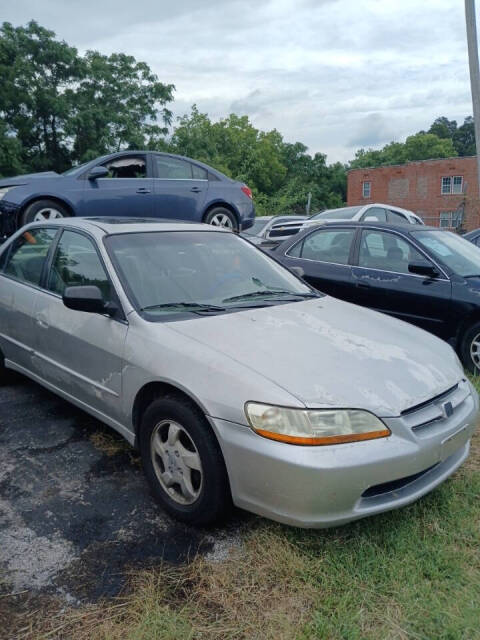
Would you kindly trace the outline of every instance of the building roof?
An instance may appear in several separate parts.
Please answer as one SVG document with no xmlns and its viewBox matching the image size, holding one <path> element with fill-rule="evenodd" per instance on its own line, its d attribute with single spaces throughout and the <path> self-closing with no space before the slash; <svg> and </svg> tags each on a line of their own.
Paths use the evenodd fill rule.
<svg viewBox="0 0 480 640">
<path fill-rule="evenodd" d="M 469 160 L 476 159 L 477 156 L 455 156 L 451 157 L 434 158 L 422 160 L 408 161 L 404 163 L 396 164 L 385 164 L 377 166 L 363 167 L 352 168 L 347 171 L 347 173 L 358 171 L 366 171 L 387 168 L 405 167 L 410 165 L 430 163 L 448 161 Z"/>
</svg>

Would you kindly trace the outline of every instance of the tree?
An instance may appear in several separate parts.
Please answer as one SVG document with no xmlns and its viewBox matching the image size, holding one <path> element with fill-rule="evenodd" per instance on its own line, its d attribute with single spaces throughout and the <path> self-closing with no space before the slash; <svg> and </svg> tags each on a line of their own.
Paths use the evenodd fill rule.
<svg viewBox="0 0 480 640">
<path fill-rule="evenodd" d="M 232 115 L 214 123 L 194 105 L 189 114 L 180 118 L 172 136 L 170 149 L 174 152 L 196 158 L 218 169 L 233 178 L 246 182 L 254 190 L 256 210 L 260 214 L 283 213 L 304 213 L 309 191 L 312 195 L 312 210 L 341 205 L 345 198 L 346 190 L 346 168 L 339 163 L 331 167 L 327 167 L 325 155 L 318 153 L 312 156 L 307 153 L 307 147 L 300 142 L 286 143 L 278 131 L 263 132 L 255 128 L 246 116 Z"/>
<path fill-rule="evenodd" d="M 24 166 L 22 162 L 22 148 L 19 139 L 10 133 L 6 125 L 0 121 L 0 175 L 13 175 L 22 173 L 24 170 Z"/>
<path fill-rule="evenodd" d="M 29 171 L 51 169 L 62 171 L 74 162 L 83 161 L 104 153 L 124 148 L 161 146 L 171 120 L 171 113 L 166 106 L 173 98 L 174 85 L 161 83 L 146 64 L 122 53 L 106 56 L 94 51 L 87 52 L 85 56 L 79 56 L 77 50 L 63 41 L 56 40 L 54 33 L 32 21 L 25 27 L 14 27 L 5 21 L 0 29 L 0 76 L 3 82 L 0 97 L 0 157 L 11 157 L 13 148 L 20 153 L 19 162 L 7 163 L 0 171 L 10 176 L 22 165 Z"/>
<path fill-rule="evenodd" d="M 418 133 L 406 138 L 404 149 L 405 161 L 425 160 L 435 158 L 452 157 L 458 155 L 450 138 L 440 138 L 436 135 L 432 133 Z"/>
<path fill-rule="evenodd" d="M 443 116 L 442 117 L 438 117 L 430 127 L 428 133 L 437 135 L 439 138 L 446 139 L 453 139 L 457 130 L 457 122 L 454 120 L 450 120 Z"/>
<path fill-rule="evenodd" d="M 355 158 L 350 164 L 351 168 L 373 167 L 385 165 L 400 164 L 410 161 L 423 160 L 427 159 L 458 156 L 457 152 L 450 138 L 439 138 L 436 134 L 420 132 L 407 138 L 405 143 L 391 142 L 379 150 L 368 149 L 370 150 L 361 149 L 356 152 Z"/>
<path fill-rule="evenodd" d="M 10 23 L 3 23 L 0 32 L 0 77 L 2 77 L 2 90 L 0 94 L 0 117 L 3 123 L 18 140 L 21 146 L 22 162 L 31 169 L 36 170 L 56 168 L 63 169 L 70 163 L 70 153 L 65 140 L 64 128 L 69 115 L 69 103 L 65 95 L 65 88 L 81 79 L 81 66 L 76 49 L 54 39 L 54 33 L 32 21 L 25 27 L 14 28 Z"/>
<path fill-rule="evenodd" d="M 95 51 L 88 51 L 82 61 L 83 77 L 78 86 L 70 88 L 66 93 L 70 105 L 71 115 L 65 131 L 73 140 L 72 150 L 74 157 L 81 162 L 97 156 L 127 148 L 156 147 L 168 131 L 172 115 L 165 105 L 173 99 L 174 86 L 161 83 L 146 63 L 136 61 L 134 57 L 123 54 L 103 55 Z"/>
<path fill-rule="evenodd" d="M 474 120 L 472 116 L 469 116 L 464 119 L 464 123 L 455 131 L 453 138 L 453 143 L 459 156 L 469 156 L 476 155 L 475 131 L 474 128 Z"/>
</svg>

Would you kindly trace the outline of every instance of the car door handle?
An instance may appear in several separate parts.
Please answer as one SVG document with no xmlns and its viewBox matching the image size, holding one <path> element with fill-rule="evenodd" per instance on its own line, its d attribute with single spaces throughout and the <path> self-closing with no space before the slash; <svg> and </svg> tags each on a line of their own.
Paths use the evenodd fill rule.
<svg viewBox="0 0 480 640">
<path fill-rule="evenodd" d="M 148 189 L 144 187 L 141 187 L 137 189 L 136 193 L 142 194 L 146 194 L 151 193 L 150 189 Z"/>
<path fill-rule="evenodd" d="M 202 189 L 199 189 L 201 188 L 195 186 L 195 187 L 190 188 L 192 189 L 190 190 L 195 193 L 198 193 L 202 191 Z"/>
<path fill-rule="evenodd" d="M 369 283 L 361 282 L 357 282 L 356 285 L 356 287 L 360 288 L 369 289 L 371 288 L 371 285 Z"/>
<path fill-rule="evenodd" d="M 40 318 L 36 318 L 36 324 L 40 327 L 46 329 L 48 328 L 48 323 L 43 320 Z"/>
</svg>

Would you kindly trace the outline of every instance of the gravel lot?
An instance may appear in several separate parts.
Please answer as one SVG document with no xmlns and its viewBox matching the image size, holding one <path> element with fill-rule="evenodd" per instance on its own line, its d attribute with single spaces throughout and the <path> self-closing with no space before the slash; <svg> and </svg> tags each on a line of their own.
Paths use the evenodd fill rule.
<svg viewBox="0 0 480 640">
<path fill-rule="evenodd" d="M 236 512 L 224 528 L 212 530 L 193 529 L 173 522 L 154 502 L 142 472 L 137 454 L 121 437 L 83 412 L 23 377 L 12 375 L 11 383 L 0 388 L 0 592 L 6 594 L 24 591 L 62 595 L 69 601 L 93 601 L 118 594 L 124 585 L 127 571 L 159 564 L 163 561 L 180 564 L 198 553 L 209 553 L 213 560 L 224 555 L 231 546 L 238 544 L 241 529 L 252 520 L 245 512 Z"/>
</svg>

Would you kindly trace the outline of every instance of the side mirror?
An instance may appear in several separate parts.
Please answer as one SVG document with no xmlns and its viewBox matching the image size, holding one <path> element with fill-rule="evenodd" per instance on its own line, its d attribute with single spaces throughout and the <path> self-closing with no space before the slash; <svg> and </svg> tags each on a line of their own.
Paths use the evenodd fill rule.
<svg viewBox="0 0 480 640">
<path fill-rule="evenodd" d="M 109 172 L 107 168 L 103 166 L 97 166 L 93 168 L 92 168 L 90 172 L 88 174 L 88 179 L 91 180 L 95 180 L 99 178 L 104 178 L 108 176 Z"/>
<path fill-rule="evenodd" d="M 438 270 L 434 266 L 430 264 L 419 262 L 412 262 L 408 264 L 408 271 L 411 273 L 423 276 L 430 278 L 436 278 L 439 274 Z"/>
<path fill-rule="evenodd" d="M 92 313 L 96 313 L 112 315 L 116 312 L 117 308 L 115 304 L 105 302 L 101 290 L 96 286 L 71 286 L 65 288 L 63 295 L 63 302 L 66 307 L 74 310 Z"/>
<path fill-rule="evenodd" d="M 305 274 L 305 272 L 303 268 L 299 266 L 291 266 L 293 267 L 289 267 L 290 271 L 300 278 L 303 278 Z"/>
</svg>

